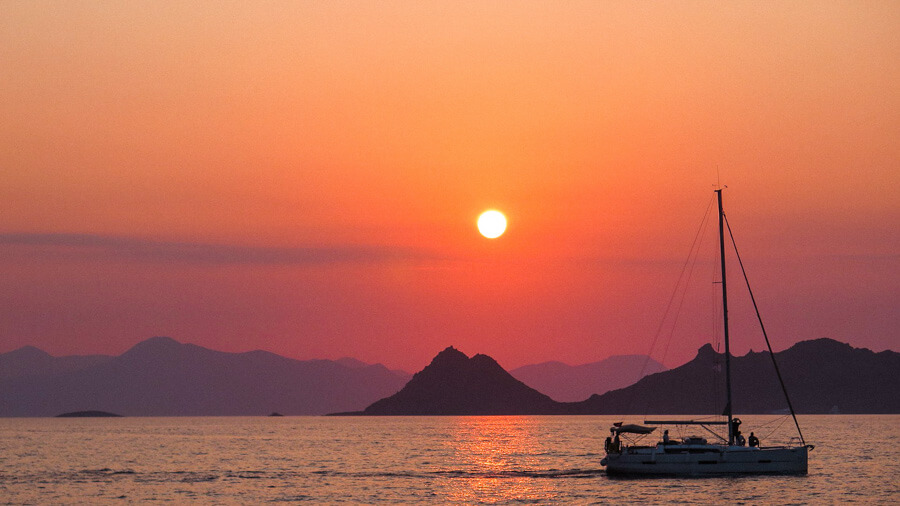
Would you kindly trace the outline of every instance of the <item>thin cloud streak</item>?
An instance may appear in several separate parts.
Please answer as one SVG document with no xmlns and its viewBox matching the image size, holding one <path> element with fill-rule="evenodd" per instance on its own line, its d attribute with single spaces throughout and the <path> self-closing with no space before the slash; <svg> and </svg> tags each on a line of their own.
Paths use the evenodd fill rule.
<svg viewBox="0 0 900 506">
<path fill-rule="evenodd" d="M 26 247 L 30 257 L 64 258 L 75 260 L 95 260 L 99 257 L 110 259 L 137 261 L 151 263 L 166 263 L 173 262 L 194 264 L 289 265 L 305 266 L 312 265 L 410 262 L 418 262 L 442 259 L 436 254 L 411 248 L 376 245 L 342 245 L 330 246 L 310 245 L 291 247 L 274 247 L 182 242 L 157 241 L 132 237 L 69 233 L 1 233 L 0 238 L 0 255 Z"/>
</svg>

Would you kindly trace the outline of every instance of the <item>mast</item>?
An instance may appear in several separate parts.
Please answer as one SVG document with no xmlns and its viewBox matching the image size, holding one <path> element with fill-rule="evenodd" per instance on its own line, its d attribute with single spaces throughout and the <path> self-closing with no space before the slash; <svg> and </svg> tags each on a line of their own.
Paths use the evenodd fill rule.
<svg viewBox="0 0 900 506">
<path fill-rule="evenodd" d="M 733 446 L 735 437 L 733 426 L 732 395 L 731 386 L 730 356 L 729 333 L 727 301 L 725 254 L 724 223 L 724 215 L 722 199 L 722 189 L 716 189 L 718 202 L 719 222 L 720 256 L 723 309 L 724 338 L 725 348 L 725 357 L 726 391 L 727 392 L 725 414 L 728 419 L 728 444 Z"/>
</svg>

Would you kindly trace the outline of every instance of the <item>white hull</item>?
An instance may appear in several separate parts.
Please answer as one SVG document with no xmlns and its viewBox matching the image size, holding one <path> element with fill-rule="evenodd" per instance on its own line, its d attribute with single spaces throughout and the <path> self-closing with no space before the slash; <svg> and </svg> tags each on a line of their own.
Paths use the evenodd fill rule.
<svg viewBox="0 0 900 506">
<path fill-rule="evenodd" d="M 676 475 L 693 476 L 731 474 L 805 474 L 807 470 L 808 449 L 806 446 L 757 448 L 708 444 L 698 445 L 660 445 L 645 447 L 624 447 L 621 453 L 608 453 L 601 463 L 606 466 L 607 475 Z"/>
</svg>

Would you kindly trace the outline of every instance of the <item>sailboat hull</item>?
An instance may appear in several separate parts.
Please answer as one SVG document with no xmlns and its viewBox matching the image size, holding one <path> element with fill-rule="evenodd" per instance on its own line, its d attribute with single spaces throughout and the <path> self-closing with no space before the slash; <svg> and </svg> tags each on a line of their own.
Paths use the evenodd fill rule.
<svg viewBox="0 0 900 506">
<path fill-rule="evenodd" d="M 606 466 L 607 475 L 637 476 L 666 475 L 692 476 L 746 474 L 807 474 L 808 446 L 754 448 L 748 447 L 717 445 L 666 445 L 660 444 L 652 447 L 625 447 L 621 453 L 608 453 L 601 463 Z"/>
</svg>

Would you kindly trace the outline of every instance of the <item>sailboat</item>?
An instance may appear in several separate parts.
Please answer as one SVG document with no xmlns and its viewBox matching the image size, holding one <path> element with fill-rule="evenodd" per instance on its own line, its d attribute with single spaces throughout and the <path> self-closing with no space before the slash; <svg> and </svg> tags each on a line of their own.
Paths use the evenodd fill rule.
<svg viewBox="0 0 900 506">
<path fill-rule="evenodd" d="M 779 446 L 761 446 L 755 437 L 745 440 L 740 428 L 742 421 L 734 416 L 732 408 L 731 375 L 725 263 L 725 228 L 727 223 L 722 202 L 722 188 L 715 190 L 718 202 L 719 246 L 724 326 L 726 403 L 723 420 L 644 420 L 643 425 L 616 423 L 610 430 L 610 436 L 606 441 L 606 455 L 601 461 L 608 475 L 642 476 L 663 475 L 686 476 L 758 474 L 806 474 L 808 469 L 808 452 L 815 446 L 806 444 L 786 390 L 761 319 L 760 323 L 778 377 L 799 435 L 796 443 Z M 623 444 L 620 435 L 647 435 L 664 425 L 681 426 L 699 426 L 719 438 L 711 442 L 704 437 L 694 436 L 679 440 L 669 439 L 667 430 L 659 442 L 649 445 Z M 714 430 L 713 426 L 725 426 L 727 437 L 721 436 Z M 756 309 L 756 303 L 751 291 L 750 296 Z"/>
</svg>

